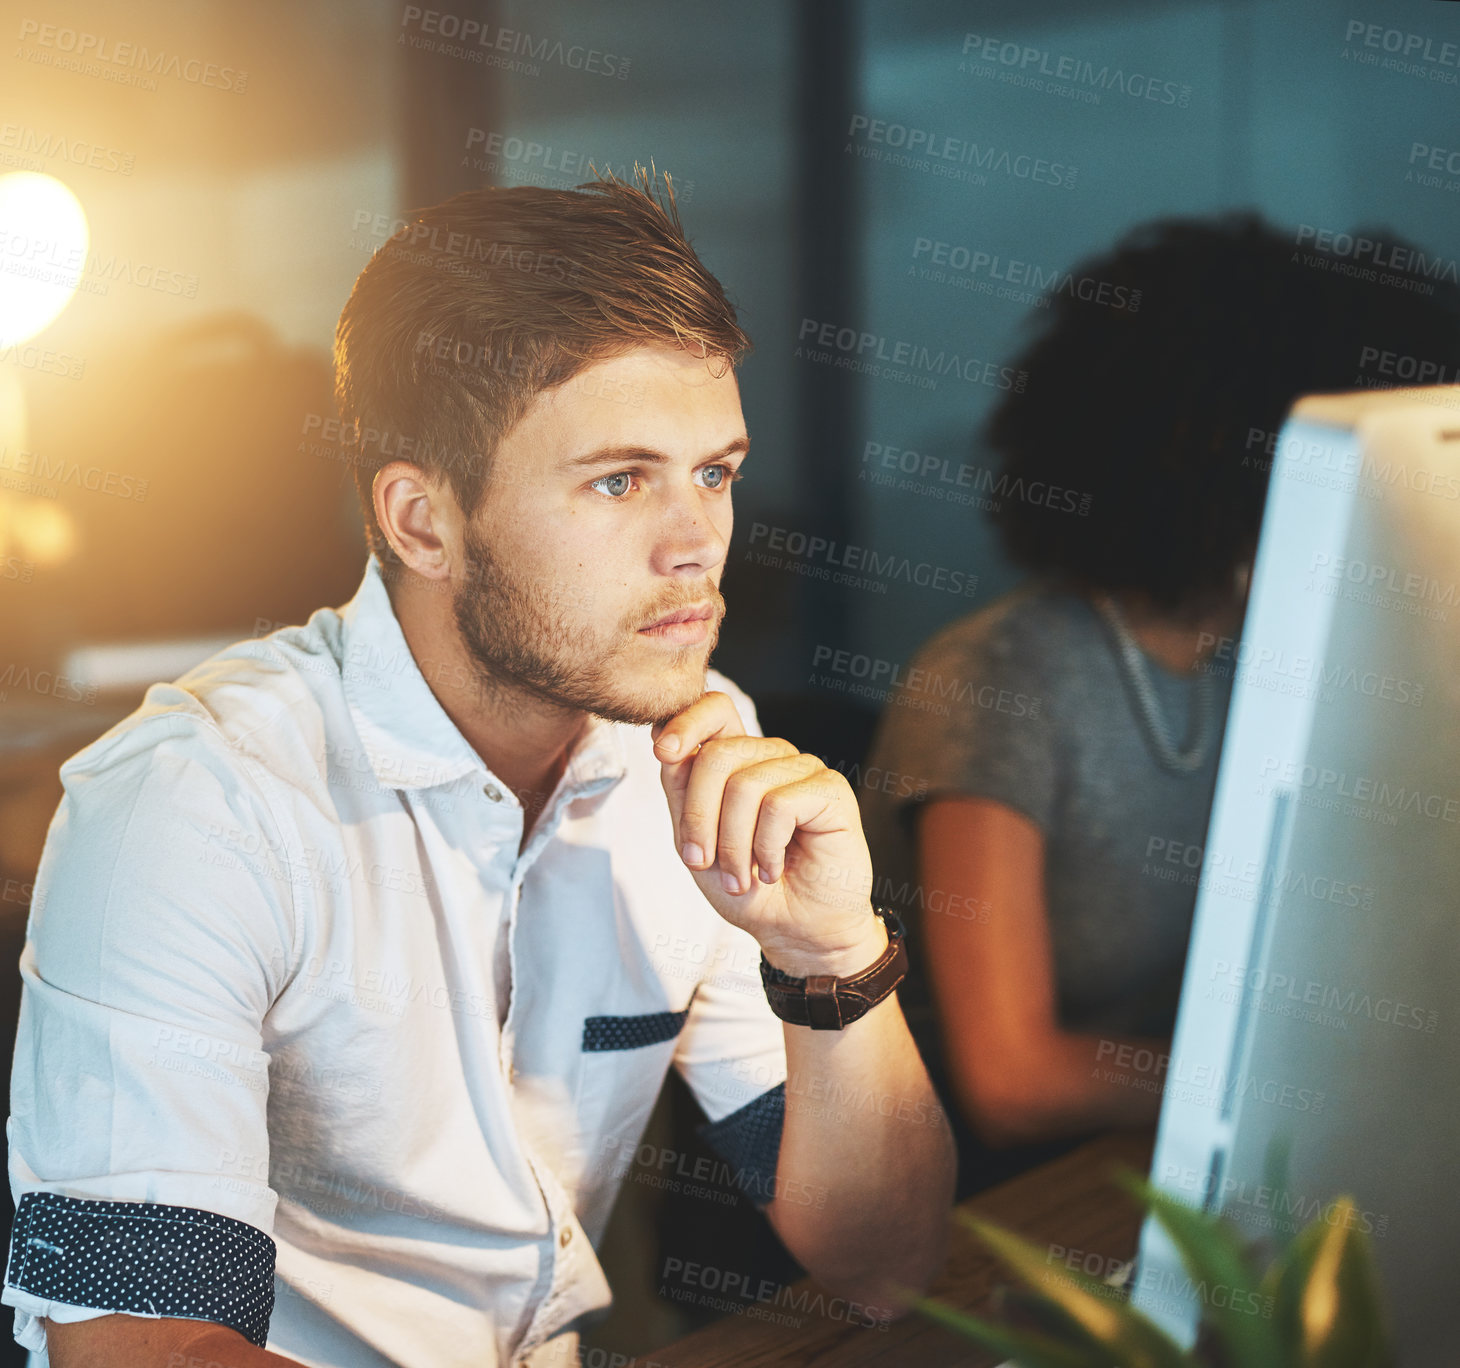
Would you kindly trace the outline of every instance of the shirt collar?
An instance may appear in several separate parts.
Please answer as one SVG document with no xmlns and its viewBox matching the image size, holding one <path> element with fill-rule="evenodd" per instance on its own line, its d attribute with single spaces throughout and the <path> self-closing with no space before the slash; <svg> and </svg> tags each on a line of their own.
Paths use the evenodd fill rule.
<svg viewBox="0 0 1460 1368">
<path fill-rule="evenodd" d="M 342 681 L 348 707 L 376 777 L 388 788 L 411 789 L 447 784 L 473 773 L 503 786 L 445 712 L 414 659 L 395 614 L 375 555 L 370 553 L 359 589 L 342 611 Z M 612 786 L 628 772 L 622 726 L 591 714 L 569 756 L 563 782 L 566 789 L 597 793 Z"/>
</svg>

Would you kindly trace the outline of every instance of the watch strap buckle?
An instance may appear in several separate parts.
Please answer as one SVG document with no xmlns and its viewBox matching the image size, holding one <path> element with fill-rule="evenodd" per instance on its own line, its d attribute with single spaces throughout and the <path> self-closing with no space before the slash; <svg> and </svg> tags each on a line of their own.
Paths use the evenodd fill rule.
<svg viewBox="0 0 1460 1368">
<path fill-rule="evenodd" d="M 811 975 L 806 978 L 804 990 L 807 1024 L 812 1030 L 841 1030 L 844 1024 L 837 990 L 839 981 L 836 975 Z"/>
</svg>

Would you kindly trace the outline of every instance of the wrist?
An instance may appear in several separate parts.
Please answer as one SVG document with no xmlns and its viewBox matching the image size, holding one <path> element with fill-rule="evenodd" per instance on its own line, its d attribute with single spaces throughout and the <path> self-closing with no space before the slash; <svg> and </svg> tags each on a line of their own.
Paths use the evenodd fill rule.
<svg viewBox="0 0 1460 1368">
<path fill-rule="evenodd" d="M 778 949 L 784 964 L 795 964 L 801 974 L 778 968 L 763 948 L 760 970 L 762 982 L 773 1013 L 788 1024 L 818 1030 L 843 1030 L 889 996 L 906 975 L 908 966 L 904 929 L 899 917 L 890 908 L 876 908 L 874 919 L 883 924 L 876 935 L 863 940 L 859 934 L 854 944 L 812 947 L 783 946 Z"/>
<path fill-rule="evenodd" d="M 791 943 L 762 942 L 761 946 L 765 959 L 773 968 L 793 977 L 803 978 L 815 975 L 833 975 L 840 978 L 859 974 L 870 966 L 883 954 L 889 943 L 889 935 L 882 918 L 870 913 L 870 907 L 865 934 L 854 943 L 837 946 L 819 946 Z"/>
</svg>

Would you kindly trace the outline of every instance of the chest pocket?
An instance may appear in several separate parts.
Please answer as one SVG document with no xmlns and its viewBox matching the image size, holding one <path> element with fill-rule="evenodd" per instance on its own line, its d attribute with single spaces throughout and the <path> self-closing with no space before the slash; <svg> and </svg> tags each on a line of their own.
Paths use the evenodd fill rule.
<svg viewBox="0 0 1460 1368">
<path fill-rule="evenodd" d="M 690 1012 L 686 1009 L 624 1016 L 591 1016 L 584 1020 L 575 1108 L 578 1133 L 585 1148 L 593 1152 L 633 1147 L 644 1128 L 674 1055 L 676 1044 Z"/>
</svg>

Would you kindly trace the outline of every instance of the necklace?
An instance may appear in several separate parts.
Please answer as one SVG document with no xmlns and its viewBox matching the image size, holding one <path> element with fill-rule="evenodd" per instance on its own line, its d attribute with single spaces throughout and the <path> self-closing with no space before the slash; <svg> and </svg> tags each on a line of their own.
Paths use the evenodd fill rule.
<svg viewBox="0 0 1460 1368">
<path fill-rule="evenodd" d="M 1159 764 L 1173 773 L 1189 773 L 1201 767 L 1205 760 L 1213 738 L 1215 714 L 1211 676 L 1203 671 L 1196 680 L 1190 729 L 1192 737 L 1183 749 L 1178 750 L 1163 712 L 1143 653 L 1128 629 L 1114 601 L 1102 593 L 1093 599 L 1097 611 L 1110 628 L 1118 648 L 1116 655 L 1126 682 L 1135 700 L 1137 717 L 1146 740 Z"/>
</svg>

